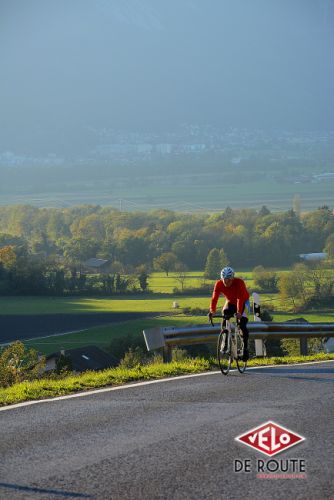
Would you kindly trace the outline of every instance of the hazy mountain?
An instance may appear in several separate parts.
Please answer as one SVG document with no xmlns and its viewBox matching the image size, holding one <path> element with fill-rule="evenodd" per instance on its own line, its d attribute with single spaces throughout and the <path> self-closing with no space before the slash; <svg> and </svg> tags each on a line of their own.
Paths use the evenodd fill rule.
<svg viewBox="0 0 334 500">
<path fill-rule="evenodd" d="M 0 55 L 2 75 L 0 81 L 0 151 L 9 150 L 29 154 L 86 152 L 93 146 L 94 138 L 90 130 L 106 127 L 126 130 L 151 131 L 171 130 L 182 122 L 254 128 L 315 129 L 334 129 L 333 92 L 334 0 L 34 0 L 0 0 Z"/>
</svg>

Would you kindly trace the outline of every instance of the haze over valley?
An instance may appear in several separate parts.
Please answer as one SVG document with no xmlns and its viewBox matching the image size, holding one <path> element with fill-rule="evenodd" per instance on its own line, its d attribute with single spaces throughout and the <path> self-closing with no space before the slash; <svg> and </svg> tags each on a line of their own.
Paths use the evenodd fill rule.
<svg viewBox="0 0 334 500">
<path fill-rule="evenodd" d="M 81 203 L 113 205 L 124 210 L 138 210 L 162 207 L 184 210 L 220 210 L 228 206 L 248 206 L 258 208 L 266 203 L 272 210 L 289 209 L 296 194 L 300 197 L 303 210 L 311 209 L 323 204 L 333 205 L 334 182 L 333 41 L 334 2 L 330 0 L 252 1 L 211 0 L 207 3 L 200 0 L 95 0 L 32 0 L 23 3 L 18 0 L 1 0 L 0 51 L 4 77 L 0 82 L 0 204 L 29 203 L 38 206 L 66 206 Z"/>
</svg>

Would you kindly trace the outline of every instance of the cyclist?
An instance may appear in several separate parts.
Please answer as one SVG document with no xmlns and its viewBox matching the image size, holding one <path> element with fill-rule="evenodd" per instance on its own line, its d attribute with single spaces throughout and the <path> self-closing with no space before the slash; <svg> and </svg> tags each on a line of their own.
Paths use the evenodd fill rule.
<svg viewBox="0 0 334 500">
<path fill-rule="evenodd" d="M 224 267 L 221 272 L 221 280 L 216 281 L 213 292 L 208 316 L 211 319 L 216 310 L 218 299 L 221 294 L 225 296 L 226 300 L 222 310 L 223 321 L 222 326 L 223 328 L 226 324 L 226 319 L 230 319 L 235 314 L 241 330 L 243 334 L 244 348 L 243 361 L 247 361 L 249 357 L 248 344 L 249 332 L 247 328 L 248 319 L 245 313 L 245 307 L 249 299 L 249 295 L 244 281 L 240 278 L 234 276 L 234 270 L 230 267 Z"/>
</svg>

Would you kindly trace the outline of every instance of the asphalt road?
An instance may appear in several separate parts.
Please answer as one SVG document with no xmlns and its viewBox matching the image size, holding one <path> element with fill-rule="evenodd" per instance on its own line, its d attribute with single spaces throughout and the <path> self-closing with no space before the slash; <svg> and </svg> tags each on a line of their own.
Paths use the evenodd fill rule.
<svg viewBox="0 0 334 500">
<path fill-rule="evenodd" d="M 150 313 L 94 313 L 92 314 L 55 314 L 33 315 L 0 315 L 0 344 L 7 343 L 17 340 L 24 340 L 38 337 L 81 330 L 96 326 L 117 322 L 139 319 L 150 316 Z M 157 313 L 155 313 L 151 315 L 157 315 Z"/>
<path fill-rule="evenodd" d="M 0 499 L 54 499 L 59 498 L 134 499 L 287 499 L 300 500 L 333 498 L 334 486 L 334 456 L 333 403 L 334 361 L 320 364 L 249 370 L 243 375 L 233 372 L 227 377 L 215 374 L 173 380 L 89 395 L 0 411 Z M 278 460 L 305 460 L 306 478 L 258 478 L 255 466 L 257 459 L 271 460 L 260 453 L 235 441 L 235 437 L 269 420 L 273 421 L 306 437 L 305 441 L 273 458 Z M 248 473 L 233 472 L 235 459 L 242 461 L 248 459 L 253 469 Z"/>
</svg>

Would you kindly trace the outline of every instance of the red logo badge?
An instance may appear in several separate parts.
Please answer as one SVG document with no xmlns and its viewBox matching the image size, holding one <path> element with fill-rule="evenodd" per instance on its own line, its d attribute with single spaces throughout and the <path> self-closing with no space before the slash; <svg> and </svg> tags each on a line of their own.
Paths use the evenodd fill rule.
<svg viewBox="0 0 334 500">
<path fill-rule="evenodd" d="M 268 456 L 273 456 L 305 440 L 305 438 L 271 421 L 269 421 L 255 428 L 254 428 L 234 439 L 261 452 Z"/>
</svg>

